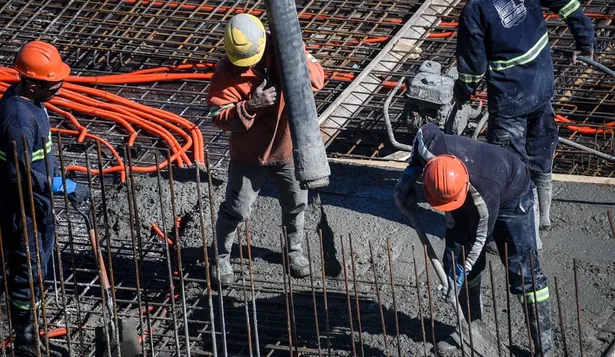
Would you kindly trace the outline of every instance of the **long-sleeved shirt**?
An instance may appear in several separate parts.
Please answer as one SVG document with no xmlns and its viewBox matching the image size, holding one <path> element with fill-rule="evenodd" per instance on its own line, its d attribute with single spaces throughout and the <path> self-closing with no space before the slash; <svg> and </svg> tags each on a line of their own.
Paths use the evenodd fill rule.
<svg viewBox="0 0 615 357">
<path fill-rule="evenodd" d="M 459 18 L 459 23 L 456 54 L 458 63 L 459 77 L 455 85 L 455 99 L 464 103 L 476 89 L 482 78 L 486 76 L 488 88 L 488 104 L 490 112 L 503 116 L 515 116 L 529 114 L 548 102 L 553 95 L 554 80 L 552 59 L 550 53 L 548 33 L 541 6 L 547 7 L 558 15 L 565 21 L 574 37 L 578 50 L 588 51 L 593 49 L 595 38 L 593 26 L 590 19 L 584 14 L 578 0 L 469 0 Z"/>
<path fill-rule="evenodd" d="M 435 125 L 430 123 L 423 126 L 417 133 L 414 140 L 413 147 L 407 170 L 415 172 L 419 175 L 427 162 L 436 156 L 445 154 L 452 155 L 463 161 L 469 173 L 470 179 L 470 187 L 464 204 L 458 209 L 448 212 L 455 223 L 456 229 L 461 229 L 468 232 L 467 237 L 472 240 L 472 247 L 466 256 L 465 271 L 470 271 L 484 247 L 487 237 L 492 234 L 499 211 L 499 207 L 509 201 L 520 197 L 530 189 L 530 177 L 529 170 L 523 162 L 508 150 L 495 145 L 479 142 L 466 137 L 445 134 Z"/>
<path fill-rule="evenodd" d="M 48 177 L 45 159 L 48 163 L 50 176 L 54 171 L 54 159 L 51 151 L 52 141 L 50 129 L 50 124 L 46 109 L 42 103 L 36 103 L 16 94 L 17 83 L 8 88 L 0 101 L 0 199 L 2 207 L 16 207 L 15 202 L 18 196 L 17 185 L 17 172 L 14 157 L 13 141 L 15 143 L 18 156 L 19 168 L 24 197 L 27 197 L 28 191 L 26 177 L 25 153 L 27 152 L 30 162 L 30 170 L 33 195 L 36 203 L 49 205 Z M 44 145 L 46 145 L 47 157 L 45 154 Z M 24 151 L 24 137 L 26 146 L 26 151 Z"/>
<path fill-rule="evenodd" d="M 223 130 L 230 132 L 230 155 L 232 160 L 251 165 L 265 165 L 288 164 L 293 162 L 291 137 L 287 114 L 284 110 L 284 99 L 281 93 L 281 82 L 276 63 L 271 37 L 269 35 L 264 56 L 258 64 L 252 68 L 242 69 L 235 66 L 225 57 L 217 64 L 215 72 L 210 82 L 208 105 L 219 108 L 213 117 L 213 123 Z M 254 113 L 249 113 L 246 109 L 246 104 L 256 89 L 267 78 L 267 87 L 275 86 L 278 93 L 278 100 L 274 105 L 259 109 Z M 324 85 L 324 71 L 319 62 L 306 51 L 307 67 L 313 92 L 320 90 Z"/>
</svg>

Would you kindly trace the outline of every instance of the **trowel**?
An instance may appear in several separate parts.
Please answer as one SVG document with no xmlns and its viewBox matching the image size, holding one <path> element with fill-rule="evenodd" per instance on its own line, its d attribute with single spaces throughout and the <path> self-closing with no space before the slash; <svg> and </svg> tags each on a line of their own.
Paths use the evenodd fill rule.
<svg viewBox="0 0 615 357">
<path fill-rule="evenodd" d="M 90 241 L 94 254 L 101 276 L 101 283 L 106 300 L 109 320 L 107 324 L 108 340 L 107 339 L 104 326 L 98 326 L 95 330 L 95 342 L 96 350 L 95 357 L 101 357 L 108 356 L 110 350 L 112 357 L 122 356 L 123 357 L 135 357 L 141 354 L 141 348 L 137 332 L 137 324 L 135 319 L 131 318 L 123 318 L 118 317 L 116 326 L 113 318 L 115 309 L 111 293 L 111 289 L 103 257 L 101 252 L 97 247 L 96 237 L 90 216 L 91 210 L 87 213 L 83 212 L 73 203 L 76 212 L 84 218 Z M 107 341 L 111 342 L 110 347 Z"/>
</svg>

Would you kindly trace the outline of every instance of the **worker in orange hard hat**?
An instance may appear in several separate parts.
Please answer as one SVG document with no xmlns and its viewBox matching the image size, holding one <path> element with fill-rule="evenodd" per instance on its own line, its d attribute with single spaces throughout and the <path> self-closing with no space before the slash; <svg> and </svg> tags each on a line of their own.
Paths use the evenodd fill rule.
<svg viewBox="0 0 615 357">
<path fill-rule="evenodd" d="M 281 81 L 274 49 L 274 43 L 258 18 L 248 14 L 238 14 L 231 18 L 225 29 L 224 46 L 226 56 L 218 62 L 215 72 L 209 84 L 208 105 L 214 108 L 213 123 L 223 130 L 230 132 L 230 160 L 225 201 L 221 204 L 216 224 L 216 235 L 218 243 L 218 254 L 216 263 L 212 268 L 212 278 L 223 286 L 228 286 L 236 280 L 230 262 L 230 256 L 232 245 L 236 238 L 235 231 L 239 223 L 247 219 L 266 177 L 270 176 L 279 191 L 282 219 L 288 238 L 290 273 L 295 279 L 309 276 L 309 263 L 302 249 L 304 238 L 304 214 L 308 200 L 308 191 L 301 188 L 295 176 L 290 129 L 281 89 Z M 319 62 L 305 50 L 308 74 L 314 93 L 324 87 L 324 72 Z"/>
<path fill-rule="evenodd" d="M 8 289 L 10 304 L 10 317 L 15 334 L 13 350 L 16 356 L 37 356 L 41 355 L 68 356 L 69 352 L 60 346 L 50 343 L 48 352 L 44 338 L 35 329 L 37 317 L 42 322 L 38 310 L 41 293 L 39 279 L 44 279 L 54 246 L 54 234 L 50 192 L 66 192 L 71 201 L 79 203 L 88 199 L 90 190 L 67 179 L 65 188 L 59 175 L 50 178 L 56 171 L 52 150 L 52 141 L 49 118 L 44 103 L 50 100 L 58 93 L 71 68 L 63 62 L 58 51 L 53 45 L 40 41 L 32 41 L 23 46 L 14 60 L 14 67 L 20 75 L 20 81 L 10 86 L 0 100 L 0 224 L 4 247 L 7 251 Z M 28 185 L 26 181 L 26 159 L 29 160 L 31 181 Z M 28 237 L 29 253 L 25 246 L 24 226 Z M 29 184 L 32 188 L 32 201 L 35 207 L 30 207 Z M 19 180 L 25 200 L 19 200 Z M 22 220 L 21 210 L 25 211 L 25 221 Z M 25 208 L 19 203 L 26 201 Z M 40 252 L 40 267 L 37 259 Z"/>
<path fill-rule="evenodd" d="M 546 277 L 541 268 L 538 258 L 533 207 L 534 203 L 533 186 L 529 169 L 518 156 L 506 149 L 496 145 L 479 142 L 462 136 L 446 135 L 435 124 L 425 124 L 416 135 L 408 167 L 404 171 L 395 188 L 394 197 L 399 208 L 415 212 L 417 201 L 416 182 L 422 174 L 426 200 L 434 209 L 446 212 L 446 223 L 444 265 L 449 277 L 449 284 L 444 298 L 454 302 L 456 290 L 462 307 L 470 304 L 469 320 L 482 319 L 481 274 L 486 265 L 485 246 L 489 239 L 495 240 L 501 259 L 505 263 L 505 245 L 508 251 L 508 270 L 510 278 L 510 291 L 518 296 L 522 303 L 528 303 L 527 318 L 536 354 L 552 356 L 552 348 L 549 293 Z M 448 354 L 455 346 L 451 338 L 440 342 L 437 347 L 441 354 Z M 464 283 L 466 278 L 468 289 L 466 294 Z"/>
</svg>

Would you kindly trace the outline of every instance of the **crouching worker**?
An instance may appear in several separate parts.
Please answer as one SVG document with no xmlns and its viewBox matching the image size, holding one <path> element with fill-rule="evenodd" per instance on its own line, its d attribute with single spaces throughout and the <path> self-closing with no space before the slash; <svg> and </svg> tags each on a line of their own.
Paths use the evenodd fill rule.
<svg viewBox="0 0 615 357">
<path fill-rule="evenodd" d="M 454 301 L 455 283 L 461 306 L 467 306 L 467 295 L 470 303 L 469 319 L 473 320 L 482 319 L 481 274 L 486 265 L 485 246 L 488 237 L 492 236 L 497 245 L 501 260 L 505 264 L 505 245 L 507 245 L 510 282 L 509 290 L 523 303 L 527 303 L 527 316 L 535 353 L 551 356 L 552 345 L 549 294 L 546 277 L 540 266 L 537 253 L 533 205 L 534 205 L 533 186 L 528 168 L 516 155 L 499 146 L 475 141 L 469 138 L 445 134 L 432 124 L 426 124 L 418 132 L 415 138 L 409 164 L 395 187 L 395 198 L 399 207 L 415 210 L 417 202 L 415 183 L 422 174 L 426 199 L 432 207 L 446 213 L 444 267 L 449 277 L 449 286 L 445 298 Z M 437 344 L 441 353 L 446 353 L 455 347 L 450 338 Z M 533 289 L 530 253 L 532 254 L 536 290 Z M 465 291 L 464 279 L 468 279 L 468 295 Z M 462 247 L 465 247 L 465 262 L 462 256 Z M 455 258 L 453 265 L 451 251 Z"/>
<path fill-rule="evenodd" d="M 249 218 L 250 212 L 265 179 L 268 174 L 279 191 L 282 214 L 282 222 L 287 232 L 291 275 L 297 279 L 309 275 L 309 265 L 302 248 L 304 237 L 304 214 L 308 199 L 308 191 L 301 188 L 299 182 L 295 177 L 295 169 L 293 163 L 291 136 L 287 114 L 284 110 L 284 101 L 273 41 L 258 18 L 247 14 L 238 14 L 232 18 L 226 26 L 224 44 L 226 56 L 219 61 L 209 85 L 209 106 L 218 108 L 213 118 L 213 123 L 223 130 L 230 132 L 230 161 L 225 201 L 221 205 L 217 216 L 216 231 L 218 246 L 217 265 L 212 266 L 212 279 L 224 286 L 234 283 L 234 275 L 230 262 L 230 254 L 233 243 L 237 238 L 235 231 L 239 223 Z M 316 59 L 305 51 L 307 66 L 313 92 L 319 91 L 324 85 L 324 71 Z"/>
<path fill-rule="evenodd" d="M 70 74 L 70 67 L 63 62 L 56 48 L 50 44 L 40 41 L 32 41 L 23 46 L 13 63 L 21 79 L 7 89 L 0 101 L 0 223 L 7 266 L 2 268 L 7 269 L 8 298 L 10 302 L 10 318 L 15 334 L 13 346 L 14 355 L 22 357 L 39 356 L 39 348 L 42 356 L 69 356 L 68 350 L 52 343 L 47 344 L 35 329 L 37 316 L 40 322 L 37 327 L 43 330 L 42 317 L 38 310 L 41 298 L 39 278 L 45 278 L 55 241 L 51 205 L 50 188 L 55 193 L 66 192 L 71 202 L 80 203 L 89 199 L 89 189 L 67 179 L 65 191 L 60 177 L 49 178 L 47 169 L 51 173 L 57 172 L 52 152 L 52 145 L 49 119 L 44 104 L 58 94 L 64 79 Z M 29 161 L 31 182 L 26 182 L 26 157 Z M 18 183 L 21 184 L 25 208 L 20 205 Z M 30 256 L 27 255 L 24 227 L 27 232 Z M 30 207 L 29 185 L 31 185 L 34 207 Z M 15 143 L 18 159 L 16 163 L 13 143 Z M 25 222 L 22 218 L 22 208 L 25 212 Z M 30 288 L 33 282 L 34 298 Z M 40 268 L 37 263 L 40 252 Z M 32 298 L 37 303 L 33 307 Z M 40 248 L 38 253 L 36 239 Z"/>
</svg>

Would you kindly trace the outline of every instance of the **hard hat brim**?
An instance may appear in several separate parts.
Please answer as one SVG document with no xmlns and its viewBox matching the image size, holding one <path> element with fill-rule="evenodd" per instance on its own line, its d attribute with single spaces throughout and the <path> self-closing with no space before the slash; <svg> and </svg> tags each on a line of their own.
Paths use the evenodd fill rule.
<svg viewBox="0 0 615 357">
<path fill-rule="evenodd" d="M 467 194 L 467 191 L 462 191 L 453 201 L 442 204 L 432 197 L 431 196 L 428 191 L 425 191 L 427 202 L 436 210 L 446 212 L 455 210 L 461 207 L 465 202 Z"/>
<path fill-rule="evenodd" d="M 48 76 L 33 76 L 23 72 L 19 67 L 14 67 L 21 76 L 35 80 L 50 82 L 58 82 L 63 80 L 67 78 L 71 72 L 71 68 L 66 63 L 62 63 L 60 71 L 53 76 L 52 77 Z"/>
<path fill-rule="evenodd" d="M 232 64 L 239 67 L 248 67 L 252 66 L 256 64 L 262 59 L 264 52 L 264 51 L 260 52 L 255 55 L 247 58 L 240 58 L 227 54 L 228 57 Z"/>
</svg>

